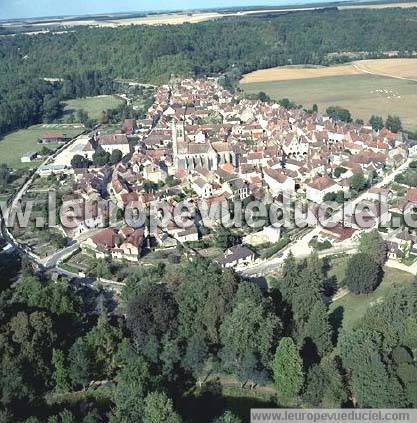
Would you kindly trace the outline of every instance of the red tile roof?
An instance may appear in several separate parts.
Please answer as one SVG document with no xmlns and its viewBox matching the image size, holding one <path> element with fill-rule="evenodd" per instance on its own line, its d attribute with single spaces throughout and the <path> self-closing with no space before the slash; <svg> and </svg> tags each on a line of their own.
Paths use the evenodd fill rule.
<svg viewBox="0 0 417 423">
<path fill-rule="evenodd" d="M 95 234 L 92 238 L 92 240 L 98 247 L 102 247 L 108 249 L 114 248 L 116 245 L 117 237 L 117 233 L 111 228 L 106 228 Z"/>
<path fill-rule="evenodd" d="M 336 184 L 332 179 L 327 176 L 318 176 L 308 183 L 306 184 L 310 187 L 321 191 L 332 186 Z"/>
</svg>

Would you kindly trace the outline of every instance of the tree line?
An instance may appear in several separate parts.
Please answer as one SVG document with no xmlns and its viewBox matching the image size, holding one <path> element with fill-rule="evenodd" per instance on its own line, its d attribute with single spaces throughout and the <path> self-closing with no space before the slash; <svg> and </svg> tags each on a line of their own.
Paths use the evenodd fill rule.
<svg viewBox="0 0 417 423">
<path fill-rule="evenodd" d="M 129 272 L 126 277 L 118 313 L 104 291 L 76 290 L 64 280 L 57 282 L 43 280 L 26 270 L 15 290 L 4 291 L 0 297 L 0 358 L 1 416 L 12 421 L 54 421 L 169 422 L 191 421 L 232 422 L 246 421 L 247 416 L 238 416 L 224 406 L 212 409 L 203 405 L 199 413 L 192 404 L 199 400 L 197 392 L 205 392 L 205 396 L 216 395 L 215 384 L 231 377 L 241 389 L 256 390 L 260 385 L 274 391 L 274 406 L 393 408 L 417 406 L 417 376 L 416 353 L 417 347 L 416 284 L 395 288 L 384 300 L 370 307 L 354 328 L 342 327 L 341 308 L 329 312 L 326 299 L 333 288 L 326 273 L 326 264 L 315 254 L 298 262 L 291 254 L 285 261 L 281 277 L 273 281 L 269 290 L 263 289 L 253 282 L 238 278 L 231 270 L 223 270 L 207 259 L 195 258 L 170 268 L 160 265 Z M 377 232 L 363 238 L 358 254 L 348 261 L 345 285 L 358 296 L 374 291 L 380 280 L 386 249 Z"/>
<path fill-rule="evenodd" d="M 372 55 L 379 55 L 389 51 L 397 51 L 403 55 L 415 51 L 417 38 L 416 9 L 391 9 L 387 10 L 372 10 L 303 12 L 278 16 L 258 17 L 230 17 L 215 21 L 174 26 L 134 26 L 119 28 L 80 28 L 64 34 L 42 34 L 35 36 L 18 36 L 3 39 L 0 46 L 0 70 L 9 74 L 19 69 L 21 74 L 62 78 L 65 74 L 89 70 L 105 71 L 118 78 L 136 78 L 143 82 L 165 83 L 173 75 L 201 75 L 225 73 L 235 69 L 240 72 L 287 64 L 326 64 L 347 59 L 343 54 L 347 52 L 366 52 Z"/>
</svg>

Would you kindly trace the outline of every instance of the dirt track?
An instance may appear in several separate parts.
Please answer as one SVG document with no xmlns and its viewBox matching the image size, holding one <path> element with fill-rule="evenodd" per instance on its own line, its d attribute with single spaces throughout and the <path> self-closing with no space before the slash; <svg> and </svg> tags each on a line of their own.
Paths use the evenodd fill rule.
<svg viewBox="0 0 417 423">
<path fill-rule="evenodd" d="M 326 77 L 332 76 L 359 75 L 364 73 L 400 79 L 417 81 L 417 59 L 401 59 L 382 59 L 355 61 L 347 64 L 328 67 L 313 67 L 309 68 L 301 67 L 279 67 L 268 69 L 259 70 L 243 76 L 241 83 L 251 83 L 289 80 Z"/>
</svg>

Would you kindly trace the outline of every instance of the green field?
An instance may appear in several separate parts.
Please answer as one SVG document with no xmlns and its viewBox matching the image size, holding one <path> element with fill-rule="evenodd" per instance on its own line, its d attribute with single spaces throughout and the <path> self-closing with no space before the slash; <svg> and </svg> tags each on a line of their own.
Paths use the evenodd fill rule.
<svg viewBox="0 0 417 423">
<path fill-rule="evenodd" d="M 372 293 L 368 295 L 359 295 L 349 294 L 333 302 L 330 306 L 330 313 L 339 308 L 343 309 L 343 328 L 348 330 L 352 329 L 355 325 L 365 314 L 367 309 L 373 305 L 383 301 L 390 291 L 410 283 L 414 280 L 414 276 L 406 272 L 392 268 L 384 267 L 384 276 L 383 280 L 377 289 Z M 332 271 L 329 272 L 330 275 L 335 275 L 338 279 L 339 283 L 346 266 L 346 257 L 342 260 L 339 260 Z"/>
<path fill-rule="evenodd" d="M 21 163 L 20 159 L 22 155 L 28 152 L 38 152 L 42 149 L 43 145 L 38 142 L 39 137 L 47 133 L 61 133 L 65 134 L 69 137 L 72 137 L 82 132 L 84 128 L 77 128 L 72 125 L 64 125 L 47 124 L 43 125 L 37 125 L 21 130 L 16 131 L 9 134 L 0 139 L 0 163 L 6 163 L 9 167 L 16 168 L 28 168 L 35 167 L 39 162 L 34 161 L 30 163 Z M 46 148 L 53 149 L 57 148 L 59 144 L 55 143 L 46 144 Z"/>
<path fill-rule="evenodd" d="M 108 109 L 113 109 L 123 103 L 123 100 L 118 97 L 108 95 L 106 96 L 89 97 L 70 100 L 66 101 L 64 110 L 66 114 L 67 113 L 75 112 L 77 110 L 83 110 L 88 113 L 90 118 L 98 120 L 101 116 L 102 112 Z"/>
<path fill-rule="evenodd" d="M 402 119 L 403 125 L 406 129 L 417 130 L 417 82 L 365 74 L 367 75 L 348 75 L 314 78 L 240 84 L 247 93 L 256 93 L 263 91 L 275 99 L 287 98 L 310 109 L 315 102 L 319 107 L 319 111 L 324 112 L 328 106 L 333 105 L 344 107 L 350 110 L 354 118 L 361 118 L 367 122 L 373 113 L 385 117 L 389 114 L 398 115 Z"/>
</svg>

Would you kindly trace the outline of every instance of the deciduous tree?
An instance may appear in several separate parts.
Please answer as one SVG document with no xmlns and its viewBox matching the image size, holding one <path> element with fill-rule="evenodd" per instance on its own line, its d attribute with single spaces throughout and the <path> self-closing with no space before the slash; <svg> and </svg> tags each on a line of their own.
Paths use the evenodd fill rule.
<svg viewBox="0 0 417 423">
<path fill-rule="evenodd" d="M 350 182 L 350 186 L 354 191 L 359 192 L 366 188 L 367 184 L 367 182 L 363 174 L 361 173 L 356 173 L 351 177 Z"/>
<path fill-rule="evenodd" d="M 202 375 L 207 358 L 208 354 L 208 347 L 204 339 L 199 334 L 195 334 L 188 340 L 186 349 L 184 357 L 182 362 L 184 367 L 191 372 L 193 376 L 198 382 L 201 387 L 203 376 Z"/>
<path fill-rule="evenodd" d="M 180 423 L 181 419 L 179 415 L 175 412 L 174 407 L 172 401 L 165 393 L 161 392 L 151 392 L 146 396 L 145 401 L 144 410 L 143 423 Z"/>
<path fill-rule="evenodd" d="M 148 393 L 157 388 L 158 382 L 150 373 L 149 366 L 142 357 L 138 356 L 131 358 L 120 371 L 116 378 L 116 386 L 114 398 L 116 406 L 115 414 L 118 422 L 127 423 L 138 421 L 142 421 L 144 415 L 145 404 L 144 400 Z"/>
<path fill-rule="evenodd" d="M 381 116 L 378 116 L 372 115 L 369 121 L 369 123 L 375 131 L 378 131 L 383 128 L 384 124 L 383 119 Z"/>
<path fill-rule="evenodd" d="M 394 116 L 388 115 L 387 119 L 385 123 L 386 128 L 395 133 L 396 133 L 402 130 L 402 124 L 400 119 L 398 116 Z"/>
<path fill-rule="evenodd" d="M 226 371 L 239 377 L 244 384 L 246 380 L 241 379 L 259 379 L 262 375 L 263 370 L 269 367 L 272 356 L 272 348 L 280 333 L 281 329 L 281 323 L 276 315 L 272 312 L 269 303 L 259 293 L 251 298 L 239 292 L 242 290 L 249 292 L 243 283 L 239 288 L 237 295 L 240 300 L 236 302 L 231 314 L 227 316 L 221 328 L 221 342 L 223 346 L 220 355 L 223 367 Z M 260 290 L 255 285 L 251 285 L 253 290 Z M 248 369 L 253 371 L 250 378 L 248 374 Z"/>
<path fill-rule="evenodd" d="M 67 392 L 70 388 L 71 384 L 70 381 L 70 377 L 69 370 L 65 362 L 65 357 L 64 353 L 60 350 L 54 349 L 52 356 L 52 363 L 54 367 L 54 372 L 55 390 L 59 392 Z"/>
<path fill-rule="evenodd" d="M 181 271 L 180 275 L 183 282 L 179 287 L 176 295 L 179 311 L 178 319 L 180 336 L 185 339 L 189 339 L 193 334 L 198 333 L 205 337 L 208 343 L 218 343 L 220 338 L 219 335 L 220 327 L 224 320 L 226 315 L 230 312 L 237 285 L 236 279 L 233 273 L 229 270 L 221 270 L 214 264 L 201 259 L 197 259 L 186 265 Z"/>
<path fill-rule="evenodd" d="M 177 325 L 177 305 L 171 293 L 165 284 L 157 283 L 141 284 L 137 296 L 129 301 L 127 311 L 127 324 L 133 335 L 137 347 L 151 359 L 156 362 L 159 353 L 161 338 L 166 334 L 172 334 L 176 331 Z M 154 345 L 155 349 L 151 346 Z"/>
</svg>

